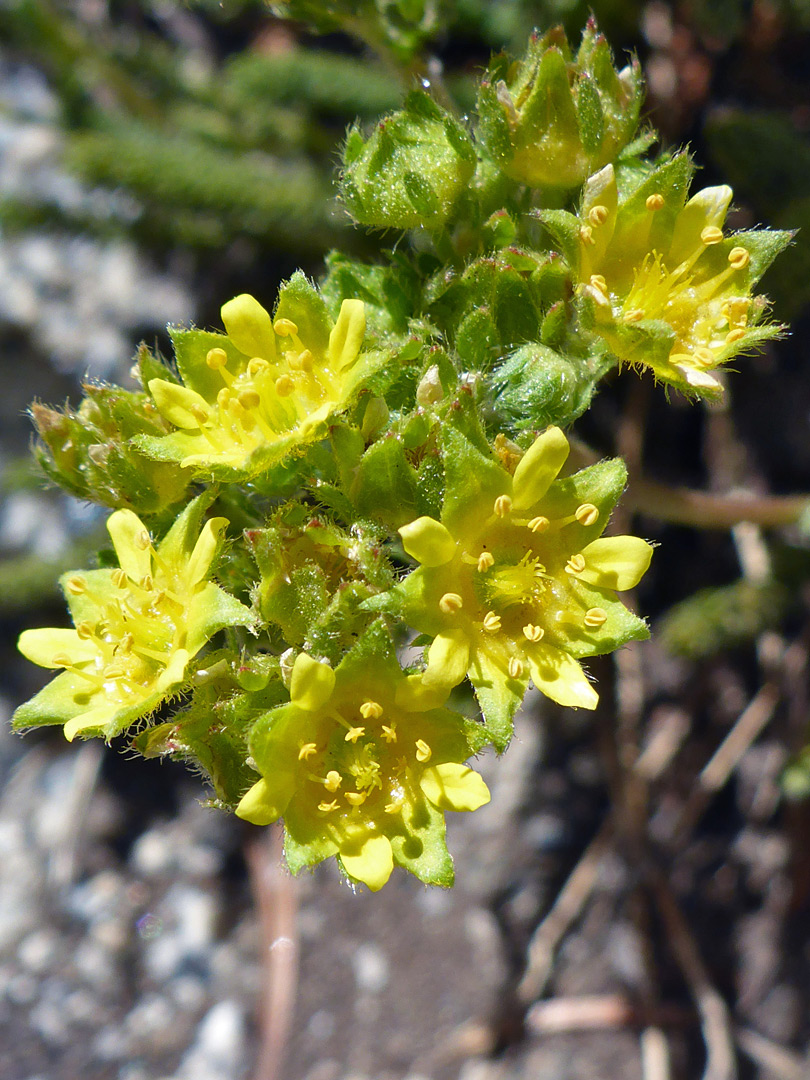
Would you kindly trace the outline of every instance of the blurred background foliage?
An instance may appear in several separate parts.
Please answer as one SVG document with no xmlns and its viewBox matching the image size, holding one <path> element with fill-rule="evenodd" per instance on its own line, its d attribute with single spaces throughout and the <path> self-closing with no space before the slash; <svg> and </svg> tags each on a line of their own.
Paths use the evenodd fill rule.
<svg viewBox="0 0 810 1080">
<path fill-rule="evenodd" d="M 1 446 L 5 494 L 14 507 L 41 483 L 24 462 L 24 406 L 35 394 L 51 400 L 73 395 L 82 374 L 122 378 L 139 335 L 166 344 L 160 326 L 170 319 L 216 326 L 220 302 L 243 289 L 266 299 L 297 266 L 317 276 L 331 247 L 372 257 L 389 238 L 355 229 L 333 193 L 339 151 L 350 121 L 367 125 L 400 103 L 404 90 L 441 72 L 443 87 L 461 118 L 473 108 L 476 81 L 493 50 L 522 51 L 529 32 L 562 22 L 575 40 L 591 10 L 619 56 L 635 51 L 642 61 L 648 84 L 647 116 L 667 146 L 692 143 L 706 183 L 729 182 L 735 187 L 737 227 L 758 223 L 801 228 L 793 247 L 764 281 L 779 318 L 794 321 L 795 343 L 780 347 L 781 381 L 767 383 L 787 417 L 804 407 L 798 349 L 810 299 L 810 106 L 806 58 L 810 37 L 810 0 L 544 0 L 384 0 L 266 3 L 254 0 L 5 0 L 0 6 L 0 142 L 8 161 L 0 166 L 0 235 L 9 247 L 45 237 L 70 245 L 91 243 L 89 260 L 108 250 L 135 252 L 150 274 L 151 313 L 123 315 L 111 295 L 92 316 L 121 328 L 104 363 L 96 364 L 89 340 L 102 331 L 77 315 L 70 327 L 80 343 L 70 351 L 59 323 L 42 331 L 40 314 L 50 286 L 39 283 L 26 318 L 15 307 L 14 265 L 0 265 L 0 339 L 4 344 L 2 373 L 15 369 L 5 405 L 11 419 Z M 675 651 L 704 655 L 751 638 L 784 618 L 796 589 L 796 575 L 751 588 L 734 580 L 721 560 L 721 589 L 697 595 L 670 615 L 665 639 Z M 65 530 L 62 545 L 26 544 L 27 532 L 0 522 L 0 593 L 7 614 L 20 611 L 56 579 L 55 568 L 85 560 L 93 517 Z M 738 426 L 757 442 L 757 466 L 771 487 L 806 484 L 810 455 L 755 408 L 774 362 L 767 353 L 734 399 Z M 41 182 L 13 140 L 32 129 L 48 132 L 51 165 L 65 174 L 61 185 Z M 662 438 L 649 446 L 649 468 L 668 474 L 672 449 Z M 681 461 L 681 482 L 706 482 L 705 464 L 686 452 Z M 610 388 L 589 421 L 589 438 L 614 417 Z M 101 282 L 86 289 L 116 291 L 118 278 L 100 271 Z M 135 307 L 144 294 L 137 274 L 129 283 Z"/>
</svg>

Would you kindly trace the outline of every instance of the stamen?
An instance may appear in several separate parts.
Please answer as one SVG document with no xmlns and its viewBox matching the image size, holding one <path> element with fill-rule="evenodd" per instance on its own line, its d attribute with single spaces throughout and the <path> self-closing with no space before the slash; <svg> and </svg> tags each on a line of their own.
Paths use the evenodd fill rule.
<svg viewBox="0 0 810 1080">
<path fill-rule="evenodd" d="M 309 760 L 317 751 L 317 744 L 313 742 L 302 744 L 299 750 L 298 756 L 298 760 Z"/>
<path fill-rule="evenodd" d="M 231 398 L 231 391 L 226 387 L 222 387 L 217 394 L 217 403 L 221 409 L 226 410 L 230 404 Z"/>
<path fill-rule="evenodd" d="M 594 274 L 590 276 L 589 283 L 591 286 L 597 289 L 604 294 L 607 295 L 607 284 L 604 275 Z"/>
<path fill-rule="evenodd" d="M 594 504 L 588 503 L 584 503 L 579 506 L 575 512 L 575 519 L 582 525 L 588 527 L 593 525 L 598 521 L 599 513 L 598 509 Z"/>
<path fill-rule="evenodd" d="M 310 349 L 305 349 L 296 355 L 288 357 L 288 362 L 293 369 L 309 372 L 313 369 L 314 363 L 314 357 Z"/>
<path fill-rule="evenodd" d="M 397 741 L 396 729 L 396 725 L 394 721 L 389 725 L 382 725 L 382 734 L 384 739 L 389 743 Z"/>
<path fill-rule="evenodd" d="M 524 636 L 531 642 L 537 642 L 541 640 L 544 635 L 544 629 L 534 624 L 528 624 L 522 628 Z"/>
<path fill-rule="evenodd" d="M 580 552 L 570 557 L 567 563 L 565 569 L 569 574 L 581 573 L 585 568 L 585 558 Z"/>
<path fill-rule="evenodd" d="M 524 669 L 523 661 L 516 657 L 511 657 L 508 666 L 508 672 L 510 677 L 514 679 L 518 679 L 522 677 Z"/>
<path fill-rule="evenodd" d="M 367 793 L 363 792 L 347 792 L 343 795 L 349 803 L 354 806 L 359 806 L 367 799 Z"/>
<path fill-rule="evenodd" d="M 275 384 L 276 393 L 281 397 L 287 397 L 294 391 L 295 385 L 293 380 L 290 376 L 285 374 L 276 379 Z"/>
<path fill-rule="evenodd" d="M 590 224 L 597 227 L 603 225 L 609 216 L 609 211 L 606 206 L 600 204 L 592 206 L 588 214 Z"/>
<path fill-rule="evenodd" d="M 208 410 L 198 403 L 193 403 L 188 406 L 188 411 L 198 423 L 201 426 L 210 420 L 210 414 Z"/>
<path fill-rule="evenodd" d="M 259 406 L 261 401 L 260 395 L 254 389 L 245 389 L 240 392 L 238 396 L 238 400 L 244 409 L 253 409 Z"/>
<path fill-rule="evenodd" d="M 715 362 L 715 357 L 711 350 L 705 347 L 698 347 L 694 349 L 693 356 L 694 360 L 703 366 L 714 366 Z"/>
<path fill-rule="evenodd" d="M 748 264 L 750 260 L 750 253 L 744 247 L 736 246 L 729 252 L 728 261 L 732 268 L 736 270 L 744 269 Z"/>
<path fill-rule="evenodd" d="M 128 578 L 126 572 L 122 569 L 114 569 L 111 576 L 113 584 L 119 589 L 125 589 L 128 584 Z"/>
<path fill-rule="evenodd" d="M 719 243 L 723 240 L 723 234 L 721 229 L 716 226 L 706 226 L 702 231 L 700 235 L 701 240 L 704 245 L 709 246 Z"/>
<path fill-rule="evenodd" d="M 323 782 L 326 789 L 332 793 L 336 792 L 341 786 L 342 780 L 340 773 L 335 770 L 328 771 L 325 779 Z"/>
<path fill-rule="evenodd" d="M 418 761 L 425 763 L 432 757 L 432 748 L 422 739 L 417 739 L 415 743 L 415 755 Z"/>
<path fill-rule="evenodd" d="M 631 324 L 640 321 L 644 318 L 645 312 L 641 309 L 638 308 L 627 311 L 623 316 L 623 322 Z"/>
<path fill-rule="evenodd" d="M 392 814 L 399 813 L 402 805 L 401 802 L 392 802 L 385 805 L 384 810 L 385 814 Z"/>
<path fill-rule="evenodd" d="M 586 626 L 590 628 L 597 628 L 603 625 L 607 619 L 607 613 L 602 609 L 598 607 L 594 607 L 586 611 L 583 621 Z"/>
<path fill-rule="evenodd" d="M 382 716 L 383 712 L 382 706 L 378 703 L 369 699 L 360 706 L 359 711 L 362 716 L 365 720 L 374 719 L 378 719 Z"/>
<path fill-rule="evenodd" d="M 274 324 L 274 330 L 277 335 L 281 337 L 289 337 L 298 333 L 298 326 L 291 320 L 283 317 L 276 320 Z"/>
<path fill-rule="evenodd" d="M 350 726 L 347 731 L 343 741 L 356 743 L 358 739 L 365 734 L 365 728 L 361 726 Z"/>
<path fill-rule="evenodd" d="M 148 550 L 151 546 L 151 539 L 148 531 L 142 529 L 135 538 L 135 546 L 143 551 Z"/>
<path fill-rule="evenodd" d="M 213 370 L 219 370 L 223 368 L 227 365 L 228 359 L 227 353 L 222 349 L 217 347 L 209 350 L 206 356 L 206 363 L 209 368 Z"/>
<path fill-rule="evenodd" d="M 583 225 L 579 231 L 579 235 L 582 242 L 587 245 L 593 246 L 596 242 L 593 237 L 592 227 L 588 225 Z"/>
<path fill-rule="evenodd" d="M 147 592 L 151 592 L 154 587 L 154 582 L 151 574 L 146 574 L 141 580 L 139 584 L 142 589 Z"/>
<path fill-rule="evenodd" d="M 66 580 L 66 590 L 73 595 L 81 595 L 87 591 L 87 586 L 86 579 L 78 575 L 74 575 Z"/>
<path fill-rule="evenodd" d="M 512 500 L 510 496 L 504 494 L 495 499 L 494 506 L 494 513 L 499 517 L 504 518 L 512 511 Z"/>
<path fill-rule="evenodd" d="M 483 573 L 491 569 L 494 564 L 494 557 L 489 551 L 483 551 L 479 556 L 477 562 L 477 568 L 478 572 Z"/>
<path fill-rule="evenodd" d="M 451 615 L 457 613 L 463 607 L 463 599 L 459 594 L 450 592 L 443 595 L 439 601 L 439 608 L 444 614 Z"/>
<path fill-rule="evenodd" d="M 742 327 L 729 332 L 726 336 L 725 340 L 725 344 L 730 345 L 740 340 L 745 337 L 746 331 Z"/>
<path fill-rule="evenodd" d="M 502 626 L 501 617 L 491 610 L 485 616 L 483 622 L 483 626 L 486 631 L 493 633 L 500 631 Z"/>
<path fill-rule="evenodd" d="M 329 813 L 334 811 L 338 809 L 338 804 L 337 799 L 329 803 L 325 802 L 318 803 L 318 810 L 325 813 Z"/>
<path fill-rule="evenodd" d="M 254 377 L 268 370 L 270 366 L 266 360 L 260 357 L 254 357 L 249 362 L 247 366 L 247 371 L 250 376 Z"/>
<path fill-rule="evenodd" d="M 81 621 L 76 627 L 77 636 L 82 640 L 88 640 L 94 636 L 94 626 L 88 621 Z"/>
<path fill-rule="evenodd" d="M 532 533 L 542 533 L 547 531 L 550 526 L 550 520 L 546 517 L 542 515 L 538 515 L 530 520 L 527 526 Z"/>
<path fill-rule="evenodd" d="M 660 210 L 664 207 L 665 203 L 663 196 L 658 192 L 647 197 L 645 204 L 647 210 L 651 212 L 655 212 Z"/>
</svg>

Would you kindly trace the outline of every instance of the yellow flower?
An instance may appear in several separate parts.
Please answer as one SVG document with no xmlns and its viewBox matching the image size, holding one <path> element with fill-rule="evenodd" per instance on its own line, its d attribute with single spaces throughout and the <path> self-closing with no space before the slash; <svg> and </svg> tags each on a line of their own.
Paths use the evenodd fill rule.
<svg viewBox="0 0 810 1080">
<path fill-rule="evenodd" d="M 23 631 L 18 648 L 30 660 L 46 668 L 62 669 L 62 673 L 16 712 L 14 720 L 16 727 L 63 722 L 66 737 L 71 740 L 78 734 L 102 734 L 109 739 L 146 714 L 182 685 L 189 662 L 215 632 L 228 625 L 246 625 L 252 620 L 249 610 L 207 579 L 227 519 L 214 517 L 198 530 L 203 505 L 199 499 L 189 505 L 157 548 L 136 513 L 126 509 L 114 512 L 106 522 L 120 568 L 67 573 L 61 580 L 76 629 L 43 628 Z"/>
<path fill-rule="evenodd" d="M 752 288 L 771 260 L 789 240 L 789 234 L 759 230 L 727 236 L 723 225 L 733 195 L 730 186 L 704 188 L 685 201 L 691 167 L 686 156 L 679 156 L 657 170 L 637 189 L 621 199 L 612 165 L 607 166 L 587 182 L 578 225 L 578 292 L 585 302 L 586 325 L 602 336 L 620 361 L 651 368 L 658 379 L 692 393 L 717 394 L 723 387 L 712 372 L 738 354 L 779 332 L 779 327 L 762 323 L 767 305 L 762 297 L 752 297 Z"/>
<path fill-rule="evenodd" d="M 322 436 L 326 419 L 349 403 L 356 391 L 383 362 L 384 353 L 362 351 L 366 321 L 363 301 L 346 299 L 333 326 L 321 297 L 300 273 L 282 288 L 275 319 L 252 297 L 244 293 L 225 304 L 220 311 L 228 336 L 193 330 L 174 334 L 177 360 L 185 385 L 156 378 L 148 384 L 160 414 L 178 430 L 164 437 L 138 437 L 137 446 L 155 459 L 178 461 L 182 466 L 226 480 L 252 478 L 297 448 Z"/>
<path fill-rule="evenodd" d="M 386 883 L 396 862 L 427 882 L 448 885 L 452 882 L 452 861 L 446 849 L 443 811 L 474 810 L 490 800 L 482 777 L 462 763 L 471 753 L 470 737 L 482 729 L 436 705 L 446 697 L 446 692 L 430 692 L 399 669 L 384 627 L 378 621 L 335 670 L 301 652 L 292 669 L 291 702 L 268 713 L 251 735 L 250 753 L 263 777 L 243 796 L 236 814 L 259 825 L 285 817 L 287 859 L 293 871 L 336 854 L 348 876 L 376 891 Z"/>
<path fill-rule="evenodd" d="M 536 687 L 558 704 L 594 709 L 599 698 L 578 661 L 581 657 L 606 652 L 631 639 L 646 636 L 646 627 L 616 598 L 616 592 L 633 588 L 647 569 L 653 549 L 635 536 L 601 537 L 613 505 L 624 484 L 625 470 L 619 461 L 604 462 L 565 480 L 556 479 L 570 449 L 563 433 L 553 426 L 537 439 L 518 463 L 513 474 L 482 454 L 458 433 L 449 433 L 444 455 L 448 473 L 443 522 L 422 516 L 399 530 L 405 551 L 422 565 L 394 589 L 403 617 L 419 631 L 432 635 L 424 681 L 426 687 L 453 686 L 468 675 L 474 686 L 496 746 L 502 750 L 511 735 L 511 718 L 531 678 Z"/>
</svg>

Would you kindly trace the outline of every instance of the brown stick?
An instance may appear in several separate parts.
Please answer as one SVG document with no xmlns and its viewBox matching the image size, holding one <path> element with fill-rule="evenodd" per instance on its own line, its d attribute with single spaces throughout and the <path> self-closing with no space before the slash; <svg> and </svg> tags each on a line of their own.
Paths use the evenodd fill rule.
<svg viewBox="0 0 810 1080">
<path fill-rule="evenodd" d="M 282 865 L 283 835 L 280 826 L 272 826 L 261 839 L 249 841 L 245 850 L 251 885 L 259 915 L 260 933 L 264 975 L 263 999 L 260 1021 L 260 1045 L 254 1080 L 279 1080 L 293 1015 L 298 969 L 298 942 L 296 922 L 297 906 L 297 889 L 292 878 Z"/>
</svg>

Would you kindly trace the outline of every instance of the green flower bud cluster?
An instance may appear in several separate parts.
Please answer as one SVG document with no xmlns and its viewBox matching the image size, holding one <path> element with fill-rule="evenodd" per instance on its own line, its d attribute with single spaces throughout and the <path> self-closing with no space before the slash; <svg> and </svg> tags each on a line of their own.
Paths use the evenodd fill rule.
<svg viewBox="0 0 810 1080">
<path fill-rule="evenodd" d="M 731 190 L 720 186 L 689 195 L 692 167 L 686 154 L 650 161 L 635 134 L 641 91 L 635 64 L 617 73 L 605 40 L 590 22 L 575 58 L 559 32 L 533 39 L 521 62 L 496 58 L 480 87 L 478 116 L 464 123 L 419 89 L 366 137 L 355 127 L 347 136 L 341 183 L 342 200 L 359 223 L 407 233 L 376 263 L 333 252 L 318 286 L 296 272 L 270 306 L 245 293 L 222 305 L 222 329 L 170 328 L 175 358 L 166 364 L 142 347 L 136 368 L 140 391 L 90 384 L 76 413 L 34 406 L 42 468 L 68 491 L 108 507 L 113 553 L 101 552 L 98 569 L 72 571 L 61 580 L 75 628 L 26 629 L 19 642 L 24 656 L 60 674 L 14 715 L 16 728 L 61 723 L 68 737 L 120 737 L 142 755 L 180 758 L 208 775 L 216 804 L 262 826 L 283 819 L 287 861 L 294 871 L 334 856 L 349 879 L 378 890 L 398 864 L 428 883 L 450 885 L 454 870 L 445 843 L 445 811 L 472 811 L 488 802 L 487 785 L 468 762 L 487 744 L 503 752 L 529 683 L 557 706 L 594 710 L 599 697 L 581 662 L 647 636 L 647 625 L 620 600 L 646 573 L 653 549 L 641 538 L 610 533 L 610 517 L 627 479 L 618 459 L 570 471 L 567 429 L 588 406 L 604 374 L 619 365 L 650 368 L 658 379 L 692 394 L 719 392 L 718 365 L 775 333 L 751 287 L 789 236 L 760 230 L 729 235 L 724 226 Z M 399 5 L 403 18 L 428 19 L 428 5 Z M 349 5 L 317 6 L 344 26 Z"/>
</svg>

